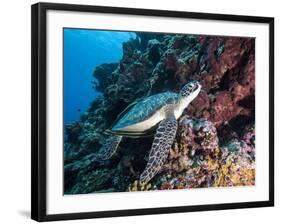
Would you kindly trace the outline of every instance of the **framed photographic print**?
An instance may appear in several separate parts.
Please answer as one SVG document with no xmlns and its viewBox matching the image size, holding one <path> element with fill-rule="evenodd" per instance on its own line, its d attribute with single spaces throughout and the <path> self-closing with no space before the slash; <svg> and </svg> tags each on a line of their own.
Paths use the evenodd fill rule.
<svg viewBox="0 0 281 224">
<path fill-rule="evenodd" d="M 152 214 L 274 206 L 274 22 L 274 18 L 141 9 L 45 3 L 39 3 L 32 6 L 32 218 L 38 221 L 44 221 Z"/>
</svg>

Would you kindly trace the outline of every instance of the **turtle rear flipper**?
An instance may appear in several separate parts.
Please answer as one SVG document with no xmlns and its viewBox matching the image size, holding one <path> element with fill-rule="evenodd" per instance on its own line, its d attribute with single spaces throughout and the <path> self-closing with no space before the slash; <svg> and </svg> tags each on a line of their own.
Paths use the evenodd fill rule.
<svg viewBox="0 0 281 224">
<path fill-rule="evenodd" d="M 104 160 L 111 158 L 112 156 L 116 151 L 120 142 L 121 142 L 122 138 L 122 136 L 109 136 L 106 140 L 104 144 L 101 149 L 101 158 Z"/>
<path fill-rule="evenodd" d="M 176 118 L 173 116 L 167 118 L 160 122 L 159 126 L 158 126 L 149 156 L 148 162 L 146 167 L 142 174 L 141 173 L 140 180 L 142 182 L 147 182 L 151 180 L 159 171 L 166 160 L 168 156 L 169 150 L 171 146 L 173 143 L 177 130 L 177 122 Z"/>
</svg>

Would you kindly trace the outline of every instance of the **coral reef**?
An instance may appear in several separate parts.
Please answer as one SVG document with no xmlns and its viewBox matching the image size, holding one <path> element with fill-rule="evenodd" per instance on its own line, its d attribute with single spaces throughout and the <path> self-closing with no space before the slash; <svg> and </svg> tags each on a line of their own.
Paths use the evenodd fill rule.
<svg viewBox="0 0 281 224">
<path fill-rule="evenodd" d="M 204 119 L 195 120 L 187 118 L 183 118 L 181 122 L 181 131 L 178 136 L 179 141 L 176 141 L 171 149 L 170 156 L 164 168 L 165 172 L 159 175 L 158 179 L 155 183 L 157 189 L 174 189 L 217 186 L 230 186 L 253 185 L 255 182 L 255 169 L 254 146 L 253 142 L 248 142 L 241 139 L 233 139 L 222 146 L 219 146 L 219 138 L 218 140 L 216 129 L 213 123 Z M 244 138 L 246 140 L 250 135 L 252 140 L 254 136 L 253 128 L 252 131 L 245 133 Z"/>
<path fill-rule="evenodd" d="M 141 182 L 136 180 L 136 181 L 133 182 L 133 184 L 130 184 L 128 190 L 129 191 L 146 191 L 151 190 L 151 184 L 149 183 Z"/>
<path fill-rule="evenodd" d="M 136 33 L 137 37 L 123 44 L 123 56 L 118 64 L 104 64 L 97 67 L 93 75 L 97 81 L 93 83 L 93 87 L 103 94 L 91 103 L 89 110 L 81 115 L 80 121 L 65 126 L 64 161 L 65 194 L 100 192 L 182 189 L 183 188 L 254 185 L 255 180 L 255 42 L 253 38 L 203 36 L 172 34 L 164 34 Z M 145 166 L 153 138 L 139 139 L 125 138 L 120 144 L 119 150 L 110 160 L 101 160 L 99 150 L 107 137 L 104 132 L 114 121 L 117 116 L 132 102 L 143 97 L 168 90 L 178 92 L 183 84 L 191 80 L 199 80 L 203 88 L 199 95 L 184 112 L 180 120 L 176 139 L 170 151 L 169 157 L 161 171 L 146 185 L 137 181 Z"/>
<path fill-rule="evenodd" d="M 93 75 L 97 80 L 98 81 L 93 81 L 94 88 L 98 91 L 101 92 L 103 92 L 105 88 L 109 85 L 114 83 L 117 78 L 117 77 L 113 75 L 109 76 L 107 75 L 110 74 L 117 68 L 118 64 L 116 63 L 109 63 L 111 64 L 106 63 L 101 65 L 100 65 L 95 68 Z"/>
</svg>

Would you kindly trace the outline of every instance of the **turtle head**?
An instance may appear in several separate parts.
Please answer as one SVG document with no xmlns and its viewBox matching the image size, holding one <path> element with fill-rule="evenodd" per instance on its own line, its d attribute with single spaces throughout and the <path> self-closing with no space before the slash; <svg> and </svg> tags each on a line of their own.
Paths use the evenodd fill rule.
<svg viewBox="0 0 281 224">
<path fill-rule="evenodd" d="M 187 103 L 187 105 L 198 95 L 201 89 L 201 86 L 199 82 L 197 81 L 192 81 L 184 85 L 179 94 L 179 97 L 180 101 L 183 101 Z"/>
</svg>

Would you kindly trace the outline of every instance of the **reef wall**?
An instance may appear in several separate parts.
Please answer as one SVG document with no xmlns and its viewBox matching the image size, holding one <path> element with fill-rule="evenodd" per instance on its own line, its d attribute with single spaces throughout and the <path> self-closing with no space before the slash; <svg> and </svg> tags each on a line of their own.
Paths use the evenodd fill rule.
<svg viewBox="0 0 281 224">
<path fill-rule="evenodd" d="M 80 121 L 65 126 L 64 163 L 64 186 L 66 194 L 102 192 L 148 190 L 250 185 L 255 185 L 255 39 L 251 38 L 193 35 L 137 33 L 137 38 L 128 41 L 123 44 L 123 56 L 118 64 L 103 64 L 96 68 L 93 75 L 99 81 L 92 86 L 104 95 L 92 102 L 88 111 L 82 115 Z M 179 120 L 179 126 L 176 138 L 170 152 L 168 159 L 163 168 L 147 185 L 137 181 L 146 164 L 153 138 L 135 139 L 126 138 L 120 143 L 119 148 L 115 155 L 109 160 L 101 160 L 99 150 L 107 137 L 104 132 L 114 121 L 120 112 L 137 99 L 168 90 L 176 92 L 190 80 L 198 80 L 202 86 L 202 90 L 199 95 L 188 107 Z"/>
</svg>

